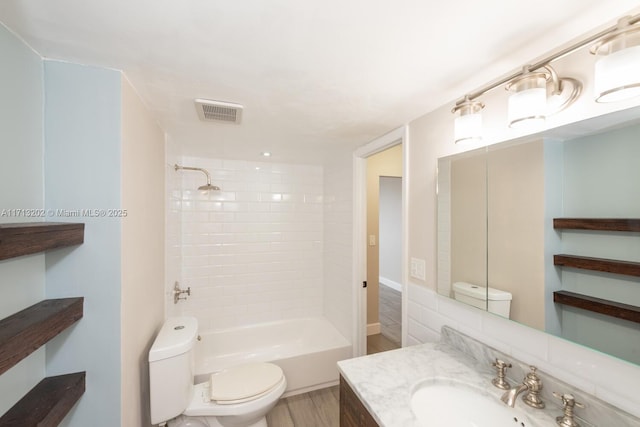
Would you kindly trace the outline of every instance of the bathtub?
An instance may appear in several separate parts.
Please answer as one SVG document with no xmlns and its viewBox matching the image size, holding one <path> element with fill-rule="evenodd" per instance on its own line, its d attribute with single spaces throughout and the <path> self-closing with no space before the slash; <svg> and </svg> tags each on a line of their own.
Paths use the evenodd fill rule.
<svg viewBox="0 0 640 427">
<path fill-rule="evenodd" d="M 292 395 L 330 386 L 338 383 L 337 361 L 352 358 L 352 346 L 335 328 L 329 321 L 323 318 L 302 318 L 275 322 L 212 332 L 203 331 L 200 335 L 201 339 L 196 345 L 195 358 L 195 382 L 207 381 L 209 374 L 238 364 L 252 362 L 272 362 L 281 367 L 287 380 L 287 387 L 284 396 Z"/>
</svg>

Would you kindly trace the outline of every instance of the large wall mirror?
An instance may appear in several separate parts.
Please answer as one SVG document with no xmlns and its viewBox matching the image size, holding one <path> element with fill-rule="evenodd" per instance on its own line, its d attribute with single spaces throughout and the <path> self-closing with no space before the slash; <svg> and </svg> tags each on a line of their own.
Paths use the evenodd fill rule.
<svg viewBox="0 0 640 427">
<path fill-rule="evenodd" d="M 556 129 L 534 137 L 492 145 L 484 148 L 438 159 L 438 293 L 496 314 L 640 365 L 640 107 Z"/>
</svg>

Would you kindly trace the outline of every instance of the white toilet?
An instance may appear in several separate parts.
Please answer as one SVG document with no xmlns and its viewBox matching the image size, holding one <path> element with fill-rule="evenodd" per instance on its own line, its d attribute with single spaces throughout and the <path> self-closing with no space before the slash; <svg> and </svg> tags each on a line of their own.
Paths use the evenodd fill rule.
<svg viewBox="0 0 640 427">
<path fill-rule="evenodd" d="M 265 416 L 275 405 L 286 389 L 286 380 L 280 367 L 270 363 L 253 363 L 240 365 L 211 374 L 209 381 L 193 385 L 194 369 L 194 348 L 198 334 L 198 323 L 194 317 L 173 317 L 166 320 L 149 351 L 150 398 L 151 424 L 166 424 L 170 427 L 268 427 Z"/>
<path fill-rule="evenodd" d="M 489 287 L 480 286 L 465 282 L 455 282 L 453 285 L 454 299 L 465 303 L 488 311 L 506 318 L 510 317 L 510 307 L 512 298 L 512 294 L 508 292 Z"/>
</svg>

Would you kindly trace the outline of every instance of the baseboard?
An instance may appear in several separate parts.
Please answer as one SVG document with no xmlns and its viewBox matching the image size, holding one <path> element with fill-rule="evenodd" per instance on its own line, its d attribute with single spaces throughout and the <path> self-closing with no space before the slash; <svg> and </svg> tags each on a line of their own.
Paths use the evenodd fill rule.
<svg viewBox="0 0 640 427">
<path fill-rule="evenodd" d="M 381 326 L 379 322 L 375 323 L 369 324 L 367 324 L 367 336 L 381 333 Z"/>
<path fill-rule="evenodd" d="M 402 284 L 399 283 L 384 277 L 380 276 L 379 279 L 379 283 L 390 288 L 395 290 L 399 292 L 402 292 Z"/>
</svg>

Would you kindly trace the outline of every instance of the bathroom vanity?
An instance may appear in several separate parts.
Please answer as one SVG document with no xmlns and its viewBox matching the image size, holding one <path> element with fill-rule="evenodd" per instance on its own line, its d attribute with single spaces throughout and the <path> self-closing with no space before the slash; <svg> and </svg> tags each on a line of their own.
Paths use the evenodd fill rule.
<svg viewBox="0 0 640 427">
<path fill-rule="evenodd" d="M 417 345 L 339 362 L 338 366 L 341 374 L 340 397 L 340 427 L 362 426 L 399 427 L 434 427 L 451 425 L 447 413 L 453 418 L 461 413 L 470 418 L 478 413 L 493 409 L 508 416 L 503 425 L 543 427 L 556 425 L 556 417 L 563 416 L 563 402 L 552 394 L 572 394 L 577 402 L 584 404 L 585 408 L 575 408 L 576 421 L 583 427 L 597 426 L 636 427 L 640 425 L 640 418 L 635 417 L 546 374 L 543 369 L 536 371 L 543 385 L 540 395 L 545 404 L 545 409 L 536 409 L 526 405 L 519 396 L 513 409 L 500 401 L 505 392 L 491 384 L 497 370 L 491 365 L 497 358 L 513 365 L 506 372 L 510 387 L 519 386 L 531 369 L 528 365 L 452 329 L 444 325 L 440 342 Z M 452 393 L 446 401 L 427 411 L 424 407 L 432 398 L 416 401 L 420 392 L 432 386 L 442 387 Z M 451 409 L 443 408 L 448 402 L 455 404 Z M 475 396 L 465 401 L 464 397 L 470 393 Z M 432 413 L 433 419 L 424 420 Z M 498 426 L 499 419 L 492 426 Z M 457 389 L 460 393 L 457 399 Z"/>
<path fill-rule="evenodd" d="M 378 427 L 379 425 L 374 419 L 362 402 L 355 393 L 351 387 L 341 374 L 340 379 L 340 427 Z"/>
</svg>

